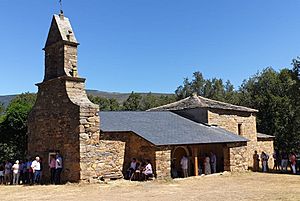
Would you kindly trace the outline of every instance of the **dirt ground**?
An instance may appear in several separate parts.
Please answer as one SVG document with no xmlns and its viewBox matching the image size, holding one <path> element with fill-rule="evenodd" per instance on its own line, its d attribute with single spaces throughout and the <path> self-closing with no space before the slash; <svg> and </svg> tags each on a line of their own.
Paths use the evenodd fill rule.
<svg viewBox="0 0 300 201">
<path fill-rule="evenodd" d="M 139 182 L 132 182 L 123 180 L 119 181 L 111 181 L 106 184 L 69 184 L 58 186 L 51 185 L 35 186 L 0 186 L 0 200 L 44 200 L 63 200 L 105 200 L 114 201 L 120 200 L 124 201 L 141 200 L 163 201 L 174 200 L 178 201 L 185 200 L 221 200 L 225 201 L 244 200 L 295 200 L 300 201 L 300 175 L 294 175 L 273 174 L 253 173 L 233 174 L 227 173 L 219 175 L 192 177 L 185 179 L 179 179 L 163 181 Z"/>
</svg>

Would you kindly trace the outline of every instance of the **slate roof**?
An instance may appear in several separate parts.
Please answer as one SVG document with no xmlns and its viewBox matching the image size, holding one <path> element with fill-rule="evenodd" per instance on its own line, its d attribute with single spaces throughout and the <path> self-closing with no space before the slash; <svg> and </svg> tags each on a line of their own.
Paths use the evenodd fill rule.
<svg viewBox="0 0 300 201">
<path fill-rule="evenodd" d="M 160 112 L 134 112 L 124 111 L 122 112 L 100 112 L 100 129 L 104 132 L 110 132 L 131 131 L 155 145 L 172 145 L 195 144 L 218 143 L 241 142 L 246 142 L 247 139 L 218 127 L 201 124 L 195 122 L 168 111 Z"/>
<path fill-rule="evenodd" d="M 264 139 L 276 138 L 274 137 L 276 136 L 273 136 L 261 133 L 257 133 L 257 138 Z"/>
<path fill-rule="evenodd" d="M 206 98 L 193 94 L 193 95 L 184 99 L 168 104 L 154 108 L 147 110 L 150 111 L 159 111 L 176 110 L 180 110 L 190 108 L 210 108 L 217 109 L 232 110 L 236 111 L 253 112 L 258 112 L 258 110 L 250 108 L 231 104 Z"/>
</svg>

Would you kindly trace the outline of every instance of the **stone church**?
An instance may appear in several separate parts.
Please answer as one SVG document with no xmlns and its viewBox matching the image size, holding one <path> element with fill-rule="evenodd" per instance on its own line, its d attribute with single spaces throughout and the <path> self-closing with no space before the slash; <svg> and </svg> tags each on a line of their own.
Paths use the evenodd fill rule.
<svg viewBox="0 0 300 201">
<path fill-rule="evenodd" d="M 69 19 L 62 14 L 53 16 L 47 40 L 44 48 L 45 54 L 45 73 L 43 82 L 36 84 L 38 88 L 37 100 L 28 118 L 28 156 L 40 155 L 44 167 L 43 176 L 45 182 L 49 180 L 48 162 L 51 155 L 59 151 L 63 157 L 63 165 L 62 180 L 71 182 L 86 181 L 91 182 L 96 181 L 99 177 L 114 178 L 123 178 L 130 162 L 131 158 L 135 157 L 140 160 L 149 159 L 153 166 L 155 177 L 160 178 L 170 177 L 172 168 L 180 169 L 179 159 L 186 154 L 189 159 L 189 175 L 198 175 L 198 168 L 204 154 L 213 151 L 217 156 L 217 171 L 244 171 L 253 165 L 252 157 L 254 150 L 267 152 L 270 156 L 273 152 L 273 137 L 268 135 L 256 133 L 256 116 L 257 110 L 216 101 L 194 95 L 185 99 L 144 112 L 99 112 L 99 107 L 88 100 L 85 90 L 85 79 L 78 76 L 77 65 L 77 48 L 79 44 L 72 29 Z"/>
</svg>

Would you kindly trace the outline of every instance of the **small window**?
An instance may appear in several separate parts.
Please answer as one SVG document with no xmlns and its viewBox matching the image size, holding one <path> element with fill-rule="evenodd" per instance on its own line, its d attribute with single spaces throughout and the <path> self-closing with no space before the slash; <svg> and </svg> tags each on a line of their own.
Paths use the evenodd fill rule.
<svg viewBox="0 0 300 201">
<path fill-rule="evenodd" d="M 242 135 L 242 124 L 238 124 L 238 135 Z"/>
</svg>

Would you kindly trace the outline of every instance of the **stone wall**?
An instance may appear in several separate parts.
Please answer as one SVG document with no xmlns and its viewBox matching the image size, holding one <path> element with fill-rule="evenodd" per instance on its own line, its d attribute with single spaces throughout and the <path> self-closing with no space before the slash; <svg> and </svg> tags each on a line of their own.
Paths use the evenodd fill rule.
<svg viewBox="0 0 300 201">
<path fill-rule="evenodd" d="M 73 68 L 77 68 L 77 47 L 70 45 L 69 44 L 64 46 L 64 71 L 65 75 L 72 76 L 73 76 L 72 74 Z"/>
<path fill-rule="evenodd" d="M 54 79 L 38 84 L 39 89 L 36 102 L 30 114 L 27 122 L 28 126 L 28 152 L 29 156 L 33 157 L 37 155 L 41 156 L 45 170 L 48 170 L 49 153 L 59 150 L 62 155 L 64 160 L 64 171 L 62 175 L 62 181 L 78 181 L 80 177 L 80 169 L 79 164 L 80 160 L 79 147 L 79 137 L 78 128 L 80 119 L 79 116 L 79 107 L 71 102 L 66 91 L 66 79 L 62 78 L 58 79 Z M 43 178 L 49 181 L 49 171 L 43 171 Z"/>
<path fill-rule="evenodd" d="M 90 181 L 99 176 L 105 176 L 110 175 L 114 177 L 120 177 L 122 169 L 124 154 L 124 145 L 120 142 L 115 142 L 99 141 L 99 110 L 98 106 L 90 102 L 87 97 L 84 88 L 84 79 L 68 77 L 64 76 L 59 78 L 49 80 L 39 84 L 39 90 L 37 100 L 35 105 L 29 116 L 28 123 L 28 148 L 30 156 L 40 155 L 43 159 L 43 163 L 44 167 L 48 167 L 48 163 L 49 153 L 59 150 L 63 158 L 63 162 L 64 166 L 62 175 L 62 179 L 65 183 L 67 181 L 76 182 L 80 180 Z M 49 181 L 49 171 L 43 171 L 43 177 L 46 183 Z M 109 156 L 105 160 L 105 156 Z"/>
<path fill-rule="evenodd" d="M 156 165 L 156 177 L 159 179 L 171 178 L 171 151 L 169 148 L 165 147 L 160 147 L 162 148 L 157 148 L 158 150 L 157 149 L 155 153 Z"/>
<path fill-rule="evenodd" d="M 215 124 L 223 128 L 236 134 L 239 134 L 238 131 L 239 130 L 238 126 L 240 123 L 240 136 L 244 137 L 249 140 L 247 143 L 248 167 L 252 167 L 253 165 L 253 154 L 254 152 L 257 148 L 257 137 L 256 122 L 256 118 L 253 114 L 248 112 L 230 111 L 214 109 L 210 109 L 208 112 L 208 123 L 211 124 Z"/>
<path fill-rule="evenodd" d="M 120 141 L 113 141 L 99 140 L 99 144 L 95 145 L 83 144 L 80 145 L 80 156 L 81 179 L 82 181 L 93 182 L 97 181 L 100 177 L 107 178 L 115 178 L 113 179 L 123 178 L 122 170 L 123 170 L 125 143 Z"/>
<path fill-rule="evenodd" d="M 257 144 L 256 149 L 259 155 L 259 157 L 263 150 L 266 154 L 270 155 L 269 156 L 269 158 L 268 165 L 270 166 L 268 167 L 272 169 L 274 165 L 274 160 L 273 156 L 274 150 L 274 146 L 273 139 L 265 139 L 261 140 L 258 140 Z M 260 161 L 260 167 L 262 167 L 261 160 Z M 254 152 L 253 153 L 254 155 Z"/>
<path fill-rule="evenodd" d="M 167 148 L 161 148 L 157 147 L 144 139 L 135 134 L 131 132 L 102 132 L 100 138 L 104 140 L 125 142 L 125 149 L 123 169 L 123 174 L 126 175 L 126 171 L 129 167 L 132 158 L 136 158 L 139 161 L 144 161 L 147 159 L 149 159 L 152 165 L 154 174 L 156 176 L 168 175 L 168 173 L 170 166 L 170 150 L 167 150 Z M 157 167 L 158 163 L 161 166 Z"/>
<path fill-rule="evenodd" d="M 251 141 L 256 141 L 256 132 L 257 134 L 256 125 L 256 118 L 253 114 L 248 112 L 228 111 L 224 110 L 210 109 L 208 112 L 208 124 L 214 124 L 219 126 L 220 127 L 232 132 L 236 134 L 238 134 L 238 124 L 241 124 L 241 133 L 240 135 L 250 140 Z"/>
<path fill-rule="evenodd" d="M 227 146 L 224 146 L 223 150 L 224 154 L 224 170 L 227 171 L 238 172 L 242 172 L 248 170 L 248 156 L 247 147 L 246 143 L 230 143 L 232 144 L 227 144 Z"/>
</svg>

